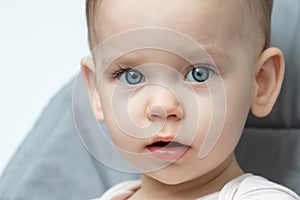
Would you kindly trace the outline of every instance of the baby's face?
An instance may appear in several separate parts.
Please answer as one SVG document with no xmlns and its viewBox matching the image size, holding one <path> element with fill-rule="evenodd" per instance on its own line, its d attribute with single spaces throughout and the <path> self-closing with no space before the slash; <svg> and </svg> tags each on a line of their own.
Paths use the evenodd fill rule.
<svg viewBox="0 0 300 200">
<path fill-rule="evenodd" d="M 101 44 L 94 49 L 93 54 L 96 65 L 96 70 L 99 81 L 99 95 L 105 121 L 116 146 L 131 163 L 142 171 L 155 178 L 165 183 L 174 184 L 194 179 L 210 172 L 223 163 L 231 156 L 240 137 L 252 102 L 253 88 L 256 60 L 256 56 L 248 50 L 247 42 L 241 36 L 242 20 L 239 16 L 239 10 L 233 6 L 227 6 L 223 0 L 191 0 L 187 1 L 177 0 L 153 0 L 149 1 L 131 0 L 104 0 L 97 11 L 96 28 L 96 37 Z"/>
</svg>

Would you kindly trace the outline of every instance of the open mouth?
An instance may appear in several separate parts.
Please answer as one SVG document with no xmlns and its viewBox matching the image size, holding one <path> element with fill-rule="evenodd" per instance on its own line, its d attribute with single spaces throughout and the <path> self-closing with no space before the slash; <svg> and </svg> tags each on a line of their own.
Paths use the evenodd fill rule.
<svg viewBox="0 0 300 200">
<path fill-rule="evenodd" d="M 168 146 L 166 147 L 173 147 L 186 146 L 182 144 L 177 142 L 169 142 L 159 141 L 154 143 L 151 145 L 147 145 L 149 146 L 153 146 L 164 147 Z"/>
<path fill-rule="evenodd" d="M 172 141 L 158 141 L 146 146 L 146 148 L 150 151 L 153 156 L 159 159 L 168 160 L 176 160 L 182 157 L 183 157 L 190 147 L 190 146 L 182 144 L 178 142 Z"/>
</svg>

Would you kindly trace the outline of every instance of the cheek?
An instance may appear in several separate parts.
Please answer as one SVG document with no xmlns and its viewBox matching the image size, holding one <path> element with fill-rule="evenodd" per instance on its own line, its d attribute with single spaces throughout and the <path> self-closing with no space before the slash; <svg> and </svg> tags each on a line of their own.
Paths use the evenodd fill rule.
<svg viewBox="0 0 300 200">
<path fill-rule="evenodd" d="M 117 119 L 117 114 L 118 114 L 114 108 L 113 103 L 114 94 L 113 89 L 112 87 L 109 87 L 109 84 L 107 84 L 99 90 L 101 105 L 104 116 L 104 120 L 110 134 L 111 138 L 115 146 L 120 149 L 124 149 L 127 145 L 130 139 L 122 130 L 122 124 L 119 123 Z"/>
<path fill-rule="evenodd" d="M 223 95 L 222 92 L 216 88 L 212 98 L 215 98 L 211 106 L 212 108 L 212 112 L 211 124 L 208 131 L 208 136 L 204 143 L 201 144 L 200 157 L 206 159 L 206 157 L 210 157 L 216 160 L 223 160 L 230 156 L 234 150 L 240 138 L 250 109 L 252 88 L 251 81 L 244 73 L 243 76 L 237 76 L 241 74 L 233 74 L 232 77 L 226 77 L 224 80 L 224 91 Z M 222 95 L 224 100 L 220 100 Z"/>
<path fill-rule="evenodd" d="M 111 118 L 110 118 L 105 121 L 113 143 L 118 150 L 122 153 L 122 152 L 137 153 L 141 151 L 142 147 L 144 147 L 143 142 L 142 140 L 136 138 L 131 136 L 131 135 L 121 128 L 120 127 L 120 126 L 116 121 Z"/>
<path fill-rule="evenodd" d="M 198 112 L 199 114 L 195 117 L 199 117 L 194 119 L 186 120 L 184 124 L 197 123 L 197 126 L 196 133 L 194 133 L 192 128 L 188 128 L 181 134 L 185 135 L 183 137 L 189 138 L 189 141 L 192 141 L 192 144 L 195 148 L 196 149 L 200 150 L 201 146 L 203 143 L 205 137 L 210 134 L 209 132 L 209 128 L 213 125 L 212 121 L 213 111 L 213 104 L 211 99 L 208 94 L 204 99 L 202 95 L 202 97 L 198 102 L 198 107 L 194 108 L 194 112 Z"/>
<path fill-rule="evenodd" d="M 243 126 L 250 109 L 252 101 L 253 85 L 253 81 L 249 75 L 248 73 L 247 75 L 243 74 L 245 75 L 240 75 L 239 78 L 234 78 L 237 80 L 229 82 L 226 86 L 227 89 L 226 94 L 227 115 L 226 118 L 231 122 L 236 121 L 235 125 L 236 124 L 241 124 L 239 125 Z"/>
<path fill-rule="evenodd" d="M 148 125 L 142 116 L 144 106 L 141 101 L 136 99 L 129 91 L 125 91 L 119 92 L 120 88 L 114 87 L 113 83 L 112 85 L 105 83 L 107 84 L 102 84 L 103 86 L 99 92 L 102 109 L 103 110 L 105 123 L 108 129 L 113 142 L 116 147 L 121 151 L 136 152 L 140 151 L 145 144 L 144 136 L 142 130 Z"/>
<path fill-rule="evenodd" d="M 145 90 L 142 90 L 137 93 L 127 98 L 128 106 L 128 117 L 130 118 L 130 122 L 135 126 L 140 128 L 141 129 L 149 127 L 152 124 L 147 116 L 147 108 L 148 104 L 147 103 L 147 99 L 150 97 L 145 94 Z"/>
<path fill-rule="evenodd" d="M 244 80 L 244 81 L 240 82 L 244 84 L 230 84 L 226 87 L 229 88 L 226 93 L 226 112 L 224 126 L 220 140 L 221 149 L 229 149 L 233 151 L 237 144 L 242 134 L 247 117 L 249 113 L 252 98 L 251 93 L 252 95 L 252 88 L 249 79 L 248 81 Z"/>
</svg>

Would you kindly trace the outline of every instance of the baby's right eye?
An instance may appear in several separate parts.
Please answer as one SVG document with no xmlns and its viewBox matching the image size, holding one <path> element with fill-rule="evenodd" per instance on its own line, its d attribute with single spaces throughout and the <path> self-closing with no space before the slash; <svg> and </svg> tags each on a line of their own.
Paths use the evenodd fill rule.
<svg viewBox="0 0 300 200">
<path fill-rule="evenodd" d="M 144 79 L 145 79 L 143 74 L 138 71 L 134 69 L 129 69 L 125 71 L 124 71 L 120 74 L 119 79 L 122 83 L 132 85 L 136 85 L 144 81 Z"/>
</svg>

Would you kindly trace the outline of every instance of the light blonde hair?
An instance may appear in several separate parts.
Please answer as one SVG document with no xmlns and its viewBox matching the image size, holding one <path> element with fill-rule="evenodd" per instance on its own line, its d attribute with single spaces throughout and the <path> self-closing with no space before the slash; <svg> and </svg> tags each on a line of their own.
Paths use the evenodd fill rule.
<svg viewBox="0 0 300 200">
<path fill-rule="evenodd" d="M 270 45 L 271 35 L 271 19 L 273 7 L 273 0 L 235 0 L 233 1 L 238 1 L 240 2 L 241 10 L 245 11 L 244 15 L 244 19 L 248 20 L 252 23 L 245 23 L 243 34 L 243 37 L 248 38 L 250 38 L 250 42 L 256 44 L 254 43 L 258 43 L 262 46 L 260 50 L 266 49 Z M 252 24 L 252 26 L 250 25 L 248 24 Z"/>
<path fill-rule="evenodd" d="M 254 26 L 249 26 L 249 22 L 245 23 L 244 30 L 242 34 L 244 38 L 252 38 L 251 43 L 263 43 L 261 50 L 262 50 L 268 47 L 270 43 L 271 27 L 271 19 L 273 4 L 273 0 L 222 0 L 226 3 L 239 3 L 241 11 L 246 13 L 241 14 L 247 18 L 244 19 L 250 20 Z M 90 49 L 92 50 L 95 46 L 97 42 L 95 36 L 96 31 L 95 30 L 95 17 L 97 13 L 97 7 L 101 4 L 103 0 L 86 0 L 86 16 L 88 28 L 88 34 Z"/>
<path fill-rule="evenodd" d="M 88 29 L 88 38 L 90 50 L 92 50 L 96 44 L 96 40 L 95 35 L 96 34 L 95 25 L 96 24 L 94 18 L 95 20 L 95 14 L 97 13 L 97 9 L 98 5 L 103 1 L 101 0 L 86 0 L 86 17 Z"/>
</svg>

